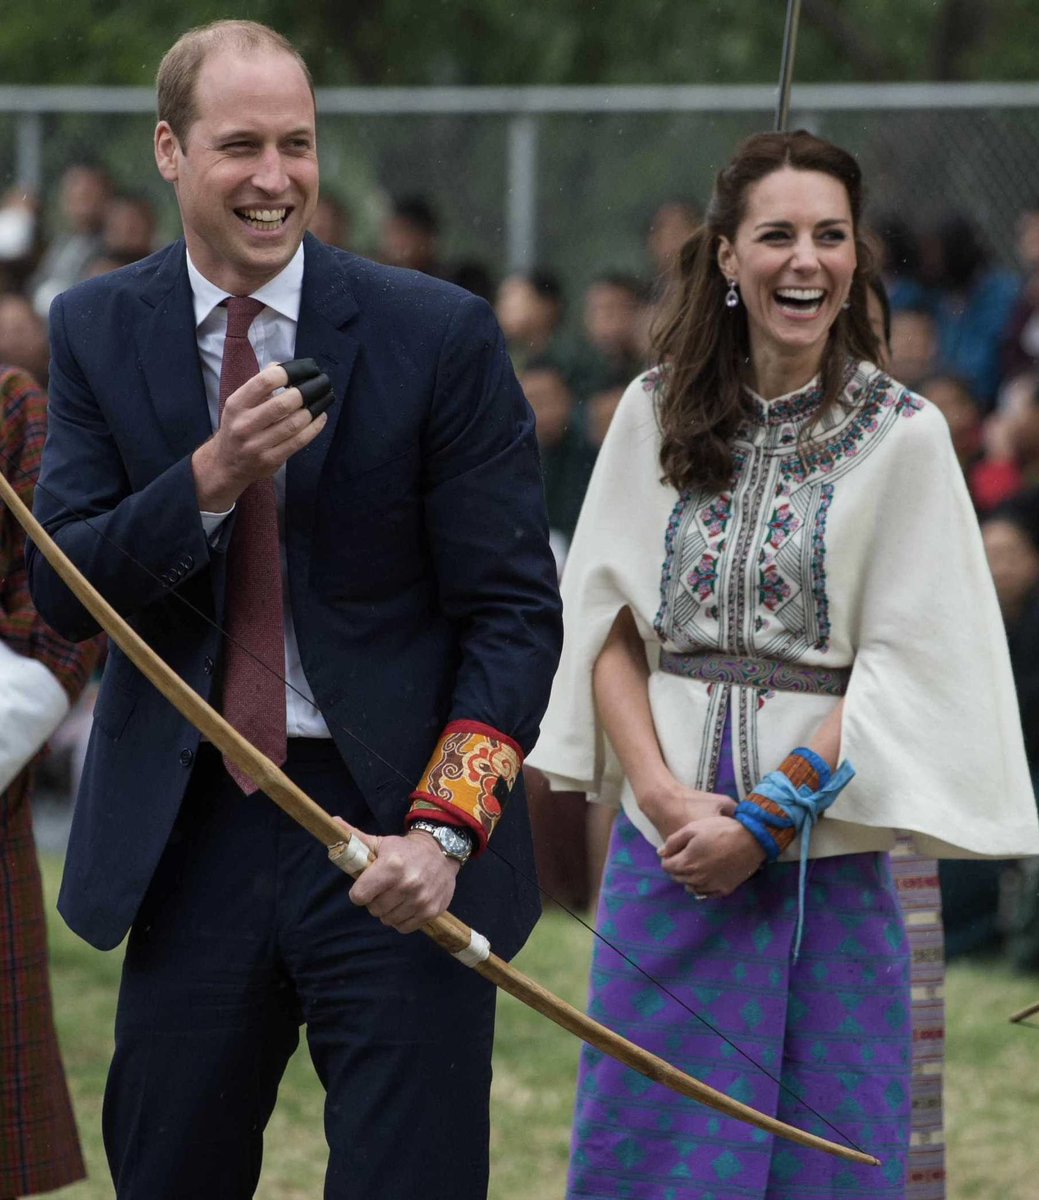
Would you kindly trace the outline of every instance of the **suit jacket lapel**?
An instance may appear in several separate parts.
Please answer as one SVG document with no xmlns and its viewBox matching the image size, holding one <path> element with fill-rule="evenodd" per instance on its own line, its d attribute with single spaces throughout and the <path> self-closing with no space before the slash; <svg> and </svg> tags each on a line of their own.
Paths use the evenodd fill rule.
<svg viewBox="0 0 1039 1200">
<path fill-rule="evenodd" d="M 170 247 L 163 261 L 141 294 L 145 313 L 135 329 L 139 356 L 154 407 L 174 461 L 190 453 L 212 433 L 211 423 L 198 353 L 192 293 L 186 267 L 186 254 L 183 239 Z"/>
<path fill-rule="evenodd" d="M 303 511 L 310 511 L 315 501 L 318 481 L 340 419 L 360 341 L 357 331 L 350 327 L 359 310 L 348 284 L 348 278 L 336 255 L 310 234 L 304 238 L 305 266 L 295 353 L 297 357 L 313 357 L 330 379 L 336 398 L 329 410 L 326 426 L 312 444 L 289 459 L 287 485 L 288 499 L 292 506 L 303 505 Z"/>
</svg>

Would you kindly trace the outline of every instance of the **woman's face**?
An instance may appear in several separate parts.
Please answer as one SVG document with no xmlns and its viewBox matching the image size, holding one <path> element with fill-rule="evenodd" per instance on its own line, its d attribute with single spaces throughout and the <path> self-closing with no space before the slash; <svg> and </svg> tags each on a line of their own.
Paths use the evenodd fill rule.
<svg viewBox="0 0 1039 1200">
<path fill-rule="evenodd" d="M 856 263 L 854 229 L 848 193 L 842 182 L 826 173 L 795 169 L 786 165 L 760 180 L 748 189 L 745 215 L 732 241 L 721 237 L 717 262 L 727 280 L 736 280 L 747 313 L 752 358 L 764 353 L 785 356 L 815 353 L 820 360 L 828 333 L 849 294 Z"/>
</svg>

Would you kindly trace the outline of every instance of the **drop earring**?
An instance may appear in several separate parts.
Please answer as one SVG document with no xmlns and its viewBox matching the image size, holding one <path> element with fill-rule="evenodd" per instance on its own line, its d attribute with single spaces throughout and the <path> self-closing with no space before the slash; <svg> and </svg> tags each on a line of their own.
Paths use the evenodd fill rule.
<svg viewBox="0 0 1039 1200">
<path fill-rule="evenodd" d="M 728 280 L 729 286 L 725 296 L 725 306 L 729 309 L 733 309 L 739 305 L 739 296 L 735 279 Z"/>
</svg>

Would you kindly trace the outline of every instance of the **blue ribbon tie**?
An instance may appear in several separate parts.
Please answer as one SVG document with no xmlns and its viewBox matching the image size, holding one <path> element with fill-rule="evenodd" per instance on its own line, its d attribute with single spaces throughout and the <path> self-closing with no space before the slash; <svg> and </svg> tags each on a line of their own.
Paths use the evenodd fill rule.
<svg viewBox="0 0 1039 1200">
<path fill-rule="evenodd" d="M 846 760 L 834 771 L 821 759 L 810 750 L 799 748 L 792 753 L 811 762 L 824 782 L 817 791 L 812 791 L 807 785 L 795 786 L 786 774 L 779 770 L 769 772 L 752 791 L 773 802 L 783 810 L 783 817 L 766 811 L 753 802 L 743 801 L 736 808 L 734 816 L 758 841 L 771 863 L 778 857 L 780 850 L 772 831 L 793 829 L 802 835 L 800 854 L 798 894 L 798 917 L 793 955 L 795 962 L 798 957 L 803 929 L 805 884 L 811 832 L 821 815 L 828 809 L 855 774 L 853 766 Z"/>
</svg>

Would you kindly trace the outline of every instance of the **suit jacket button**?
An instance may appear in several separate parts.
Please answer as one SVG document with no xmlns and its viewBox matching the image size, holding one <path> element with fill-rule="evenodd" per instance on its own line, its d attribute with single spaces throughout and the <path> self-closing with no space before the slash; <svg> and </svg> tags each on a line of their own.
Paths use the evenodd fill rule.
<svg viewBox="0 0 1039 1200">
<path fill-rule="evenodd" d="M 210 675 L 213 673 L 215 665 L 214 661 L 210 656 L 206 656 L 203 663 L 203 670 L 206 675 Z"/>
<path fill-rule="evenodd" d="M 180 560 L 179 565 L 184 571 L 188 571 L 193 567 L 194 563 L 193 557 L 189 555 L 184 555 Z"/>
<path fill-rule="evenodd" d="M 193 762 L 194 756 L 193 752 L 187 748 L 181 750 L 179 756 L 179 760 L 182 766 L 186 768 L 191 766 Z"/>
</svg>

